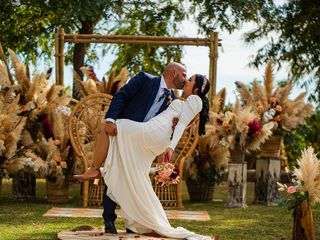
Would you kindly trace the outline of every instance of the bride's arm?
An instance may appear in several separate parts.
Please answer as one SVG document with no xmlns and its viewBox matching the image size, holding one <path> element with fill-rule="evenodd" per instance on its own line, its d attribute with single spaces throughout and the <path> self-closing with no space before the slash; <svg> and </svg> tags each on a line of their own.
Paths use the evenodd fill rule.
<svg viewBox="0 0 320 240">
<path fill-rule="evenodd" d="M 195 116 L 201 111 L 202 107 L 202 100 L 196 95 L 192 95 L 187 98 L 187 99 L 182 105 L 181 113 L 180 115 L 178 124 L 175 127 L 171 141 L 168 147 L 165 151 L 165 154 L 167 154 L 171 161 L 171 156 L 173 151 L 178 143 L 185 129 Z M 169 150 L 172 149 L 172 151 Z"/>
</svg>

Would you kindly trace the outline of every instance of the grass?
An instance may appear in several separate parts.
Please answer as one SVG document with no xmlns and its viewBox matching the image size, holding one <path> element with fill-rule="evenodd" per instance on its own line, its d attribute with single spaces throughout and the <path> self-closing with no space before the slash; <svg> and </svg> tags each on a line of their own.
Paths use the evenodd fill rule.
<svg viewBox="0 0 320 240">
<path fill-rule="evenodd" d="M 188 198 L 187 190 L 184 188 L 184 210 L 195 210 L 208 211 L 211 221 L 204 221 L 170 220 L 172 226 L 181 226 L 198 233 L 211 236 L 218 235 L 224 240 L 287 240 L 291 239 L 292 220 L 292 213 L 283 208 L 252 204 L 253 198 L 253 184 L 249 182 L 247 192 L 247 200 L 248 208 L 244 209 L 231 209 L 225 208 L 227 197 L 227 188 L 225 183 L 216 187 L 213 201 L 206 203 L 191 203 Z M 37 180 L 37 194 L 35 200 L 23 201 L 15 200 L 11 198 L 11 180 L 3 180 L 2 190 L 0 194 L 0 239 L 5 240 L 13 240 L 18 239 L 22 240 L 33 239 L 50 240 L 57 239 L 57 233 L 64 230 L 68 230 L 80 225 L 89 225 L 97 227 L 101 227 L 103 224 L 102 218 L 75 218 L 53 217 L 43 217 L 42 215 L 48 210 L 53 207 L 81 207 L 80 190 L 79 185 L 71 185 L 70 194 L 73 197 L 68 204 L 48 204 L 45 199 L 45 182 L 42 180 Z M 320 239 L 320 229 L 316 227 L 320 225 L 320 206 L 313 207 L 314 220 L 317 238 Z M 124 223 L 123 219 L 118 219 L 116 224 L 118 229 L 124 229 Z"/>
</svg>

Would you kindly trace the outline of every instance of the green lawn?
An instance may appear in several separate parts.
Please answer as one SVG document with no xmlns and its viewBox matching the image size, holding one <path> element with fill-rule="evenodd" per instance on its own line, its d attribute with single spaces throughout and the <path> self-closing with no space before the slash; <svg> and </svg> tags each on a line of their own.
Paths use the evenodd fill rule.
<svg viewBox="0 0 320 240">
<path fill-rule="evenodd" d="M 207 203 L 190 203 L 186 189 L 184 189 L 184 210 L 205 210 L 209 212 L 211 220 L 206 222 L 198 221 L 194 221 L 170 220 L 173 226 L 182 226 L 188 229 L 202 234 L 214 236 L 219 235 L 222 240 L 270 240 L 277 239 L 290 240 L 292 225 L 292 214 L 285 209 L 278 207 L 270 207 L 251 204 L 253 197 L 253 184 L 249 184 L 248 188 L 247 199 L 248 208 L 244 209 L 229 209 L 225 208 L 227 189 L 225 184 L 216 187 L 214 201 Z M 94 218 L 69 218 L 41 217 L 45 212 L 52 207 L 81 207 L 81 200 L 79 196 L 79 185 L 73 185 L 70 190 L 70 195 L 73 197 L 69 204 L 58 204 L 54 205 L 46 203 L 45 198 L 45 184 L 43 180 L 37 180 L 37 199 L 33 201 L 20 201 L 11 199 L 11 180 L 3 180 L 2 191 L 0 195 L 0 240 L 29 239 L 49 240 L 57 239 L 57 233 L 63 230 L 68 230 L 80 225 L 89 225 L 99 227 L 103 225 L 102 219 Z M 320 221 L 320 207 L 316 206 L 313 210 L 315 225 L 317 232 L 317 238 L 320 239 L 320 231 L 319 227 Z M 117 229 L 124 229 L 124 223 L 122 219 L 117 219 Z"/>
</svg>

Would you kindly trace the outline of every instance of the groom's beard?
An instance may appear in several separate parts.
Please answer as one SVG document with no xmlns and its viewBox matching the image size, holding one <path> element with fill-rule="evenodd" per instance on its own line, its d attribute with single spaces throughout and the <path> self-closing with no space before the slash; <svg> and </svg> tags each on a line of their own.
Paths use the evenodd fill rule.
<svg viewBox="0 0 320 240">
<path fill-rule="evenodd" d="M 183 81 L 179 80 L 179 76 L 178 75 L 174 78 L 173 79 L 173 83 L 176 89 L 183 89 L 185 82 L 186 81 L 181 82 Z"/>
</svg>

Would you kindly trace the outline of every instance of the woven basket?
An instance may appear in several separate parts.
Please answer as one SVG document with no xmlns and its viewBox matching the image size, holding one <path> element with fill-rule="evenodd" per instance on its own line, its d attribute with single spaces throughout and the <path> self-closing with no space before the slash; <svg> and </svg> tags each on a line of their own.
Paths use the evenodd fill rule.
<svg viewBox="0 0 320 240">
<path fill-rule="evenodd" d="M 189 195 L 190 199 L 190 201 L 195 202 L 203 202 L 212 201 L 213 197 L 214 189 L 214 183 L 213 185 L 209 185 L 208 182 L 202 181 L 204 182 L 198 182 L 188 179 L 187 178 L 186 182 Z"/>
<path fill-rule="evenodd" d="M 68 202 L 69 198 L 68 189 L 69 191 L 69 184 L 66 178 L 65 178 L 63 182 L 59 185 L 52 183 L 47 180 L 46 182 L 47 196 L 47 201 L 50 203 L 64 203 Z"/>
<path fill-rule="evenodd" d="M 230 148 L 229 152 L 230 150 L 230 158 L 231 162 L 236 163 L 243 163 L 245 159 L 245 152 L 246 154 L 245 150 L 241 149 L 240 146 L 236 145 L 234 149 L 232 151 Z"/>
<path fill-rule="evenodd" d="M 283 140 L 283 136 L 273 135 L 261 146 L 261 157 L 270 158 L 280 158 L 281 147 Z"/>
</svg>

